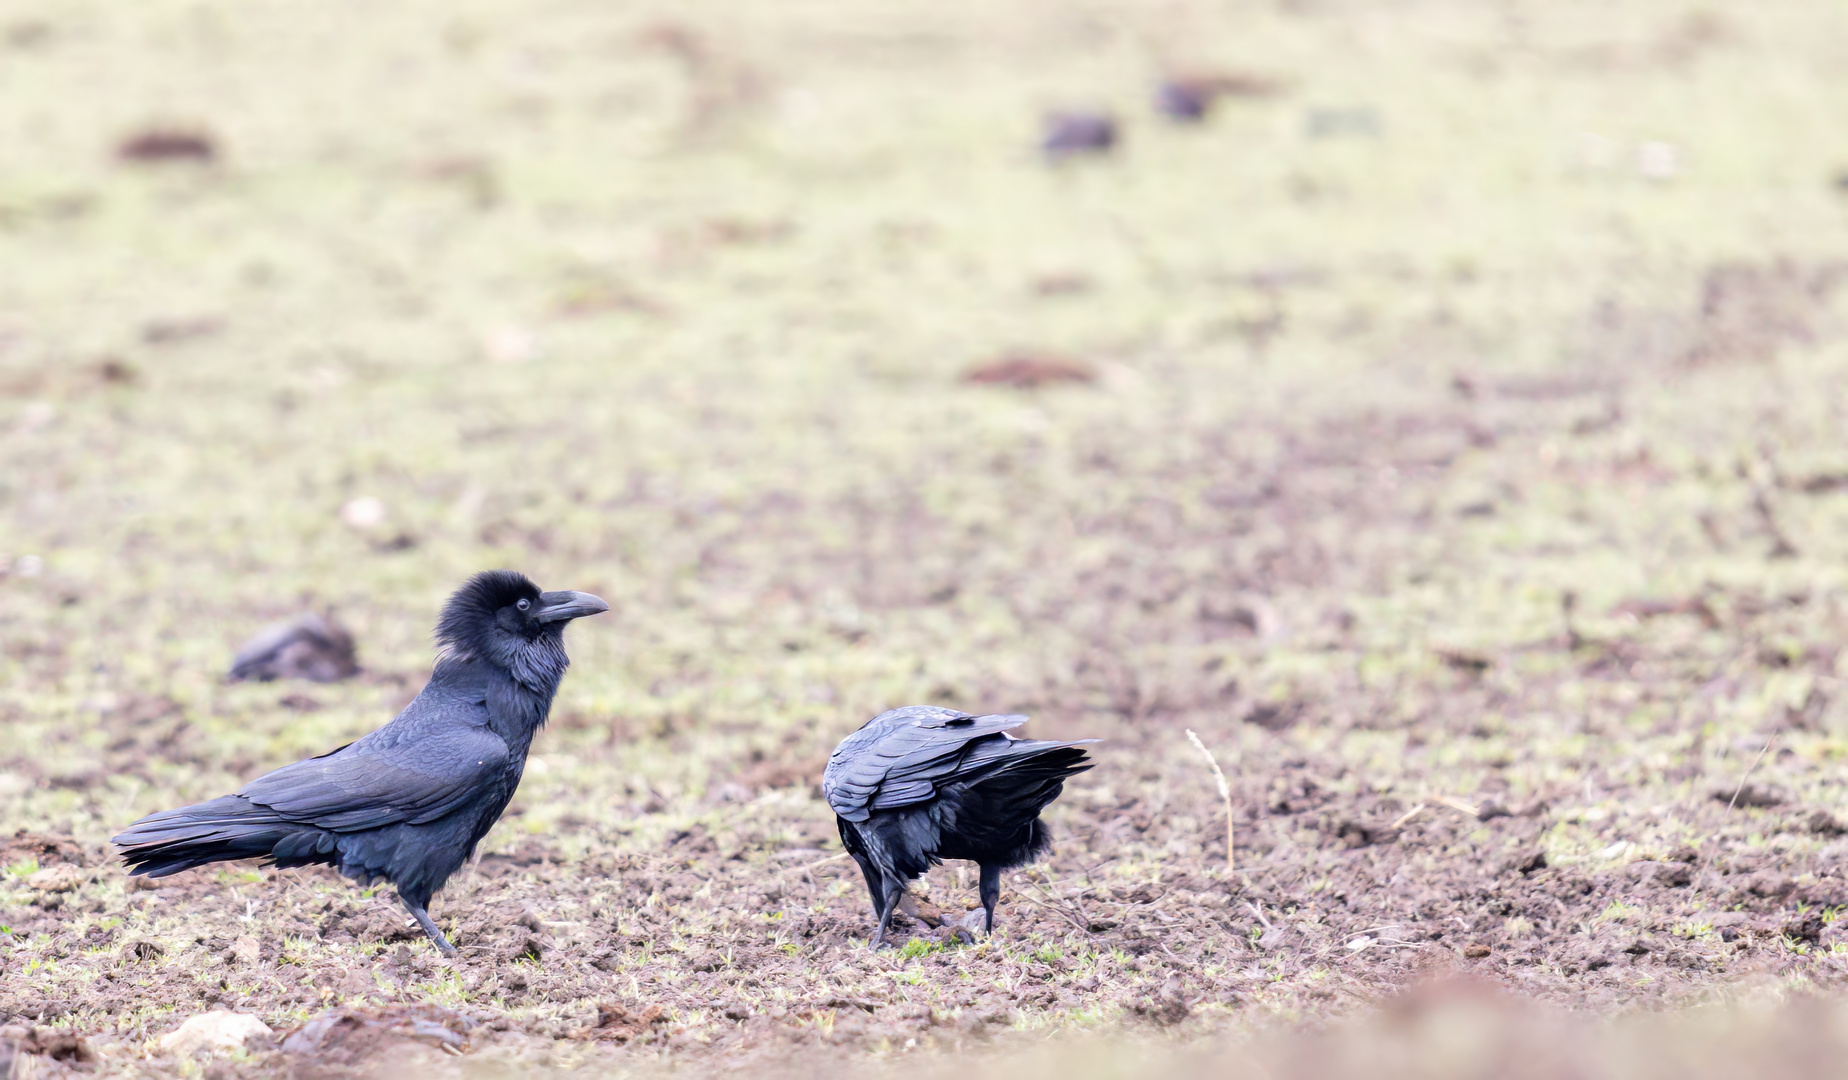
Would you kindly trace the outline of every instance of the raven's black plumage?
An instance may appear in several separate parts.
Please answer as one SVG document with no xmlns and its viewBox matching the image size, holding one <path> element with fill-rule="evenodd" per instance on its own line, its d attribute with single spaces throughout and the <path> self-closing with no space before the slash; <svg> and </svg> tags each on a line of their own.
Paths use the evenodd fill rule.
<svg viewBox="0 0 1848 1080">
<path fill-rule="evenodd" d="M 576 592 L 542 593 L 527 577 L 511 571 L 488 571 L 471 577 L 446 603 L 435 631 L 440 654 L 430 681 L 416 699 L 387 725 L 335 751 L 270 772 L 230 796 L 146 816 L 113 839 L 133 873 L 158 878 L 212 862 L 261 857 L 283 867 L 323 863 L 364 884 L 382 878 L 396 885 L 401 902 L 443 953 L 455 951 L 426 912 L 431 897 L 466 860 L 509 802 L 520 780 L 532 737 L 545 720 L 568 663 L 561 635 L 571 619 L 609 610 L 598 597 Z"/>
<path fill-rule="evenodd" d="M 881 944 L 892 912 L 910 882 L 943 859 L 968 859 L 980 865 L 979 895 L 992 931 L 1001 870 L 1027 864 L 1048 850 L 1051 841 L 1038 813 L 1059 795 L 1066 777 L 1093 767 L 1081 746 L 1098 740 L 1058 742 L 1017 739 L 1006 732 L 1027 722 L 1021 715 L 973 715 L 939 707 L 911 706 L 882 713 L 843 741 L 829 758 L 822 789 L 835 813 L 843 843 L 862 870 L 879 923 L 872 945 Z"/>
</svg>

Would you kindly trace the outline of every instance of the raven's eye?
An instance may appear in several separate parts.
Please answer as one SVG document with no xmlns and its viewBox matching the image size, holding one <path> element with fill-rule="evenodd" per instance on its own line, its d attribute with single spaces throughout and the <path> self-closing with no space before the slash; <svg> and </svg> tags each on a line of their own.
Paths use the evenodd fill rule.
<svg viewBox="0 0 1848 1080">
<path fill-rule="evenodd" d="M 530 600 L 523 598 L 518 600 L 516 606 L 521 611 L 527 611 L 531 606 Z"/>
</svg>

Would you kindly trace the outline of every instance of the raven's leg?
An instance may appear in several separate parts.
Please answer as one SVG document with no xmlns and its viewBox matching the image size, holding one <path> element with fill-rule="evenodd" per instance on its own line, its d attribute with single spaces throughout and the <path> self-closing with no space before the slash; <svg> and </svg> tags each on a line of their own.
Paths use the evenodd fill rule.
<svg viewBox="0 0 1848 1080">
<path fill-rule="evenodd" d="M 892 914 L 905 891 L 904 883 L 895 879 L 887 879 L 885 883 L 886 894 L 885 901 L 878 913 L 879 917 L 878 926 L 874 937 L 869 947 L 876 950 L 883 944 L 886 931 Z"/>
<path fill-rule="evenodd" d="M 433 921 L 426 908 L 427 898 L 424 903 L 417 903 L 401 892 L 397 895 L 400 901 L 444 956 L 454 956 L 457 951 Z"/>
<path fill-rule="evenodd" d="M 877 915 L 884 910 L 885 900 L 883 885 L 883 875 L 865 857 L 854 853 L 854 858 L 861 870 L 871 898 L 873 912 Z"/>
<path fill-rule="evenodd" d="M 994 926 L 994 912 L 999 896 L 1001 866 L 994 864 L 981 864 L 980 869 L 979 896 L 986 915 L 985 932 L 992 933 Z"/>
</svg>

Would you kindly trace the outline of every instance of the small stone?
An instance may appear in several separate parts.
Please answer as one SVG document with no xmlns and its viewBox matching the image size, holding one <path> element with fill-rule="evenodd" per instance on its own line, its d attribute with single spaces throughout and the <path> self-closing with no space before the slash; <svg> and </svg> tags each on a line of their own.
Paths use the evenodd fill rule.
<svg viewBox="0 0 1848 1080">
<path fill-rule="evenodd" d="M 80 867 L 66 865 L 60 865 L 39 870 L 28 876 L 25 882 L 29 887 L 44 892 L 68 892 L 77 889 L 82 883 L 85 875 Z"/>
<path fill-rule="evenodd" d="M 178 1029 L 160 1038 L 158 1045 L 163 1053 L 180 1057 L 189 1057 L 200 1052 L 229 1052 L 266 1047 L 274 1042 L 274 1035 L 270 1028 L 254 1016 L 218 1010 L 188 1018 Z"/>
<path fill-rule="evenodd" d="M 388 511 L 382 500 L 372 496 L 361 496 L 348 501 L 340 508 L 340 519 L 349 527 L 359 531 L 366 531 L 377 527 L 383 523 Z"/>
<path fill-rule="evenodd" d="M 534 359 L 538 353 L 537 341 L 530 331 L 516 324 L 504 324 L 488 330 L 482 337 L 482 351 L 491 362 L 502 364 L 522 364 Z"/>
<path fill-rule="evenodd" d="M 1675 177 L 1680 170 L 1680 154 L 1678 148 L 1672 144 L 1659 141 L 1648 141 L 1637 145 L 1637 170 L 1644 178 L 1654 181 L 1666 181 Z"/>
<path fill-rule="evenodd" d="M 1480 943 L 1473 943 L 1465 946 L 1463 950 L 1463 956 L 1468 959 L 1478 959 L 1485 958 L 1491 955 L 1492 951 L 1488 945 Z"/>
</svg>

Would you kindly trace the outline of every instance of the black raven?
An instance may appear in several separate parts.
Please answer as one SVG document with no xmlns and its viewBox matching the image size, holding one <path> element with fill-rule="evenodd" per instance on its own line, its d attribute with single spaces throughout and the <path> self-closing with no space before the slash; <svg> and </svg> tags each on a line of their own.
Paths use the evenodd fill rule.
<svg viewBox="0 0 1848 1080">
<path fill-rule="evenodd" d="M 842 842 L 862 870 L 879 924 L 871 945 L 881 945 L 892 913 L 910 882 L 944 859 L 970 859 L 980 867 L 979 897 L 986 913 L 985 928 L 992 932 L 1001 870 L 1027 864 L 1050 849 L 1050 836 L 1037 815 L 1060 794 L 1065 778 L 1093 767 L 1081 746 L 1098 740 L 1044 741 L 1018 739 L 1006 732 L 1027 722 L 1025 715 L 974 715 L 932 706 L 910 706 L 884 712 L 842 741 L 830 757 L 823 778 L 823 792 L 835 812 Z"/>
<path fill-rule="evenodd" d="M 162 877 L 211 862 L 262 857 L 278 867 L 328 863 L 363 885 L 382 878 L 395 884 L 401 902 L 443 954 L 456 952 L 426 911 L 431 897 L 466 860 L 503 811 L 518 786 L 534 732 L 544 723 L 568 662 L 561 635 L 569 620 L 609 610 L 605 601 L 583 592 L 541 592 L 527 577 L 513 571 L 487 571 L 470 578 L 445 604 L 435 631 L 440 653 L 429 684 L 394 720 L 351 744 L 264 775 L 231 796 L 146 816 L 113 839 L 133 874 Z"/>
</svg>

